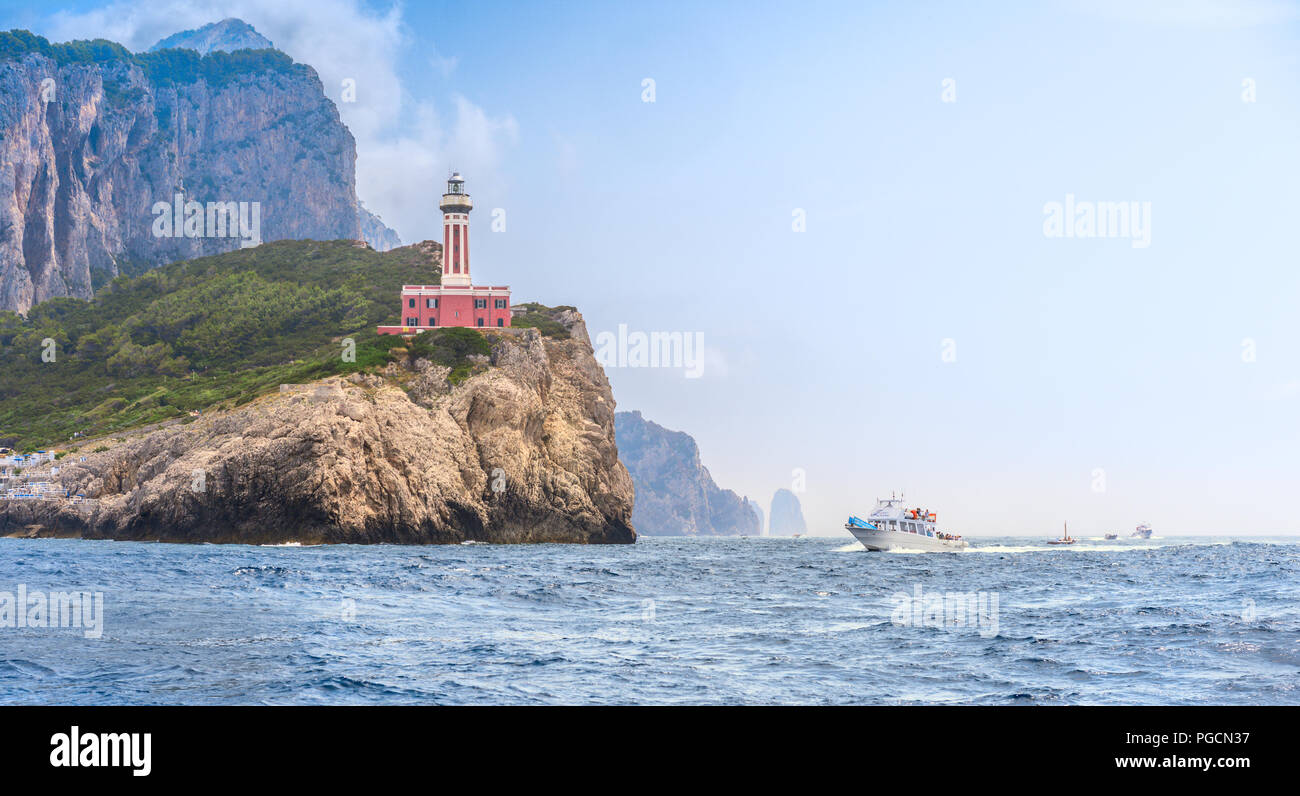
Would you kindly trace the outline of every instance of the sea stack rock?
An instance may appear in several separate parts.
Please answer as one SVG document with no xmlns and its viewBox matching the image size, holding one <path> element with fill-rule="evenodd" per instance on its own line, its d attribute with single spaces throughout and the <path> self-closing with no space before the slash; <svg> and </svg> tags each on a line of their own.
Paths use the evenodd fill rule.
<svg viewBox="0 0 1300 796">
<path fill-rule="evenodd" d="M 790 490 L 782 488 L 776 491 L 771 503 L 769 533 L 773 536 L 787 536 L 807 533 L 807 528 L 799 500 Z"/>
</svg>

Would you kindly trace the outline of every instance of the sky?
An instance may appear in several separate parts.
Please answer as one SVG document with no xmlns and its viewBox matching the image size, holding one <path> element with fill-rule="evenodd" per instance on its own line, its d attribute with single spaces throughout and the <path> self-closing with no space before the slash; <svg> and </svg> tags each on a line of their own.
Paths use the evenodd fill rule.
<svg viewBox="0 0 1300 796">
<path fill-rule="evenodd" d="M 678 367 L 607 367 L 618 406 L 693 436 L 715 481 L 767 507 L 776 488 L 795 489 L 813 534 L 844 535 L 843 523 L 895 489 L 938 514 L 940 528 L 963 534 L 1057 534 L 1066 520 L 1076 536 L 1152 524 L 1158 535 L 1300 533 L 1300 247 L 1295 234 L 1300 207 L 1300 3 L 1250 0 L 1003 2 L 572 2 L 372 3 L 355 0 L 0 2 L 0 23 L 60 40 L 107 37 L 140 51 L 167 34 L 235 15 L 317 72 L 338 102 L 343 79 L 356 80 L 356 102 L 338 104 L 358 143 L 358 196 L 410 242 L 440 236 L 436 199 L 450 168 L 462 170 L 475 200 L 475 277 L 512 286 L 515 300 L 578 306 L 593 334 L 679 331 L 703 342 L 701 360 Z M 1147 234 L 1058 236 L 1046 222 L 1069 203 L 1078 233 L 1091 203 L 1120 203 Z"/>
</svg>

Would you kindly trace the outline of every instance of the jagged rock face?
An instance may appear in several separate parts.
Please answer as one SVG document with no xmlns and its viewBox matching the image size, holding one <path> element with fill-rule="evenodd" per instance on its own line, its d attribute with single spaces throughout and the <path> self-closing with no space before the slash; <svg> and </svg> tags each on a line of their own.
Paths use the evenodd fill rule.
<svg viewBox="0 0 1300 796">
<path fill-rule="evenodd" d="M 192 49 L 202 54 L 218 51 L 232 52 L 241 49 L 253 49 L 274 48 L 273 43 L 255 30 L 252 26 L 241 20 L 233 18 L 228 18 L 219 22 L 207 24 L 197 29 L 179 32 L 163 39 L 150 48 L 151 52 L 163 49 L 174 48 Z"/>
<path fill-rule="evenodd" d="M 262 239 L 357 239 L 361 234 L 354 180 L 355 144 L 313 70 L 303 65 L 237 74 L 215 86 L 198 76 L 193 82 L 153 81 L 137 63 L 123 57 L 99 63 L 57 63 L 39 52 L 0 62 L 0 308 L 25 312 L 32 304 L 57 296 L 91 297 L 94 287 L 122 272 L 235 249 L 242 237 L 156 237 L 154 203 L 172 202 L 176 193 L 198 202 L 258 202 Z"/>
<path fill-rule="evenodd" d="M 749 510 L 754 514 L 757 520 L 757 525 L 761 535 L 764 527 L 765 515 L 762 509 L 757 503 L 752 501 L 746 496 L 744 501 Z"/>
<path fill-rule="evenodd" d="M 358 202 L 358 217 L 362 238 L 373 250 L 382 252 L 401 247 L 402 241 L 396 232 L 385 225 L 380 217 L 367 210 L 362 203 Z"/>
<path fill-rule="evenodd" d="M 798 498 L 789 489 L 779 489 L 774 494 L 770 508 L 769 523 L 769 535 L 776 536 L 802 534 L 808 531 Z"/>
<path fill-rule="evenodd" d="M 99 500 L 92 510 L 59 501 L 12 501 L 0 504 L 0 534 L 194 542 L 283 543 L 379 543 L 534 542 L 631 543 L 637 538 L 631 523 L 633 486 L 614 443 L 614 397 L 584 335 L 567 340 L 544 339 L 532 328 L 496 334 L 490 367 L 456 386 L 424 390 L 417 401 L 400 386 L 379 375 L 358 375 L 287 388 L 236 410 L 136 436 L 59 470 L 61 486 Z M 444 378 L 439 368 L 419 367 L 419 378 Z"/>
<path fill-rule="evenodd" d="M 693 438 L 683 432 L 671 431 L 645 419 L 639 411 L 617 413 L 615 423 L 619 452 L 635 484 L 636 498 L 632 520 L 641 534 L 670 536 L 733 535 L 759 535 L 762 524 L 739 495 L 716 485 L 707 469 L 700 462 L 698 448 Z"/>
</svg>

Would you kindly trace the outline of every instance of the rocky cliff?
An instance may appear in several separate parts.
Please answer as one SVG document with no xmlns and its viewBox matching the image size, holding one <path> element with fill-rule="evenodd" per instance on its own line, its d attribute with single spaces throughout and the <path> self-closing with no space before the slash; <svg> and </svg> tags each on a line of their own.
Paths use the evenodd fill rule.
<svg viewBox="0 0 1300 796">
<path fill-rule="evenodd" d="M 244 21 L 234 18 L 228 18 L 218 22 L 205 25 L 193 30 L 182 31 L 162 39 L 150 48 L 150 52 L 166 49 L 180 48 L 194 50 L 203 56 L 216 51 L 232 52 L 242 49 L 269 49 L 275 47 L 271 41 L 257 32 L 255 28 Z"/>
<path fill-rule="evenodd" d="M 25 312 L 35 303 L 57 296 L 89 298 L 96 287 L 123 272 L 133 273 L 164 263 L 233 250 L 255 239 L 356 239 L 362 235 L 362 212 L 355 194 L 355 143 L 313 69 L 271 49 L 203 54 L 179 48 L 135 55 L 108 41 L 54 44 L 24 31 L 0 33 L 0 308 Z M 160 224 L 160 203 L 174 205 L 176 195 L 203 206 L 195 224 Z M 220 221 L 212 206 L 237 202 L 251 233 Z"/>
<path fill-rule="evenodd" d="M 403 246 L 401 240 L 397 233 L 385 225 L 380 217 L 366 209 L 362 203 L 358 202 L 358 214 L 361 236 L 375 251 L 384 252 Z"/>
<path fill-rule="evenodd" d="M 683 432 L 669 430 L 645 419 L 639 411 L 617 413 L 615 421 L 620 456 L 632 478 L 637 493 L 632 521 L 642 534 L 671 536 L 758 535 L 761 531 L 761 522 L 742 498 L 733 491 L 719 488 L 700 461 L 698 448 L 693 438 Z"/>
<path fill-rule="evenodd" d="M 62 500 L 0 500 L 0 534 L 194 542 L 283 543 L 632 542 L 633 486 L 615 445 L 614 402 L 606 377 L 595 358 L 580 315 L 566 310 L 559 318 L 571 336 L 542 336 L 537 329 L 493 330 L 484 335 L 492 348 L 462 381 L 426 359 L 390 363 L 383 371 L 335 377 L 273 393 L 232 410 L 213 413 L 192 422 L 113 438 L 68 458 L 53 479 L 61 489 L 92 499 L 80 504 Z"/>
<path fill-rule="evenodd" d="M 778 489 L 774 494 L 770 508 L 769 521 L 769 535 L 776 536 L 802 534 L 808 531 L 799 500 L 795 494 L 787 489 Z"/>
<path fill-rule="evenodd" d="M 762 535 L 765 524 L 765 515 L 762 509 L 756 502 L 752 501 L 745 497 L 744 502 L 749 510 L 755 515 L 759 534 Z"/>
</svg>

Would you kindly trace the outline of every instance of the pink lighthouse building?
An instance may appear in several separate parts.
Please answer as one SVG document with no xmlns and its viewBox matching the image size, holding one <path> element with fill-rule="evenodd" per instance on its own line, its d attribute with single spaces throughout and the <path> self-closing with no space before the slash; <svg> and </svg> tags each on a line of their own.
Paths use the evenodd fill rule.
<svg viewBox="0 0 1300 796">
<path fill-rule="evenodd" d="M 444 232 L 441 281 L 440 285 L 403 285 L 401 297 L 402 326 L 379 326 L 379 334 L 413 335 L 439 326 L 477 327 L 511 327 L 510 290 L 509 286 L 474 286 L 471 281 L 469 235 L 469 217 L 473 204 L 471 196 L 465 192 L 463 179 L 458 172 L 450 177 L 439 205 L 444 215 Z"/>
</svg>

